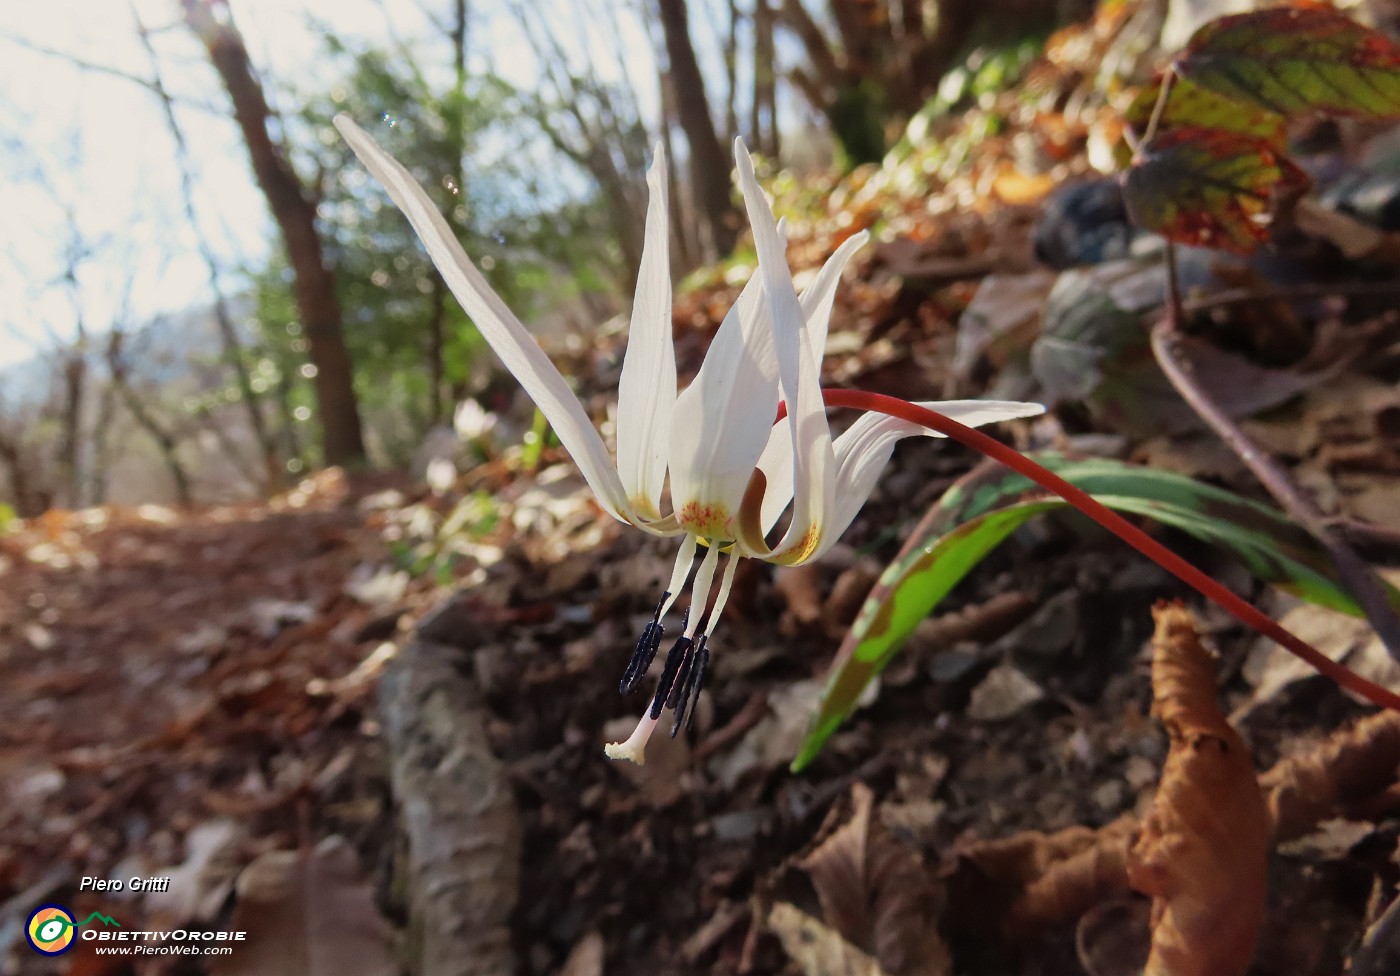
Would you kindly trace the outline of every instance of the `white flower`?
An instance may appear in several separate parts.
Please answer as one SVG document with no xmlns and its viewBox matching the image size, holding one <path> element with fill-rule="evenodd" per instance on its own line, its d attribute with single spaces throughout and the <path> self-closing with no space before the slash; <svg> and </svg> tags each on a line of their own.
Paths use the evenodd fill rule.
<svg viewBox="0 0 1400 976">
<path fill-rule="evenodd" d="M 466 398 L 457 405 L 454 415 L 454 428 L 461 439 L 468 442 L 481 440 L 489 435 L 496 427 L 498 419 L 495 414 L 485 411 L 479 402 L 471 398 Z"/>
<path fill-rule="evenodd" d="M 744 556 L 792 565 L 819 557 L 836 541 L 865 502 L 899 438 L 941 434 L 885 415 L 863 414 L 840 438 L 832 439 L 819 384 L 819 371 L 837 282 L 847 261 L 868 237 L 858 233 L 839 248 L 799 297 L 784 254 L 784 241 L 741 140 L 735 146 L 739 182 L 757 247 L 759 268 L 723 321 L 692 384 L 678 394 L 672 337 L 665 166 L 660 145 L 648 174 L 649 198 L 642 260 L 618 394 L 615 461 L 563 376 L 466 256 L 448 226 L 410 174 L 343 114 L 334 121 L 353 149 L 409 219 L 447 283 L 490 345 L 543 413 L 601 504 L 612 516 L 654 534 L 683 537 L 671 580 L 625 671 L 621 688 L 631 692 L 647 673 L 663 637 L 662 619 L 686 586 L 700 543 L 706 548 L 691 585 L 692 602 L 649 707 L 629 740 L 607 746 L 607 755 L 642 762 L 645 744 L 666 707 L 676 709 L 673 736 L 692 714 L 708 662 L 708 643 L 729 595 L 737 564 Z M 951 401 L 924 404 L 969 426 L 1042 413 L 1039 404 L 993 401 Z M 767 540 L 784 512 L 791 510 L 788 525 L 772 545 Z M 713 602 L 708 597 L 716 573 L 722 578 Z M 774 424 L 780 402 L 787 404 L 787 418 Z M 668 472 L 670 511 L 662 514 Z"/>
</svg>

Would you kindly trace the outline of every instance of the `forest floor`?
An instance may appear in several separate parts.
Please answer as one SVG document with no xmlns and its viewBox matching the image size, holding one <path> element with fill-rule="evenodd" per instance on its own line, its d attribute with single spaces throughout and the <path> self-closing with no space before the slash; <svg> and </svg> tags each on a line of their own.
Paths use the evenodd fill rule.
<svg viewBox="0 0 1400 976">
<path fill-rule="evenodd" d="M 642 703 L 616 693 L 619 674 L 669 572 L 673 548 L 605 520 L 561 454 L 540 480 L 497 472 L 501 511 L 451 569 L 468 614 L 448 639 L 485 696 L 489 742 L 512 782 L 525 851 L 512 926 L 520 972 L 815 973 L 794 957 L 771 905 L 796 903 L 823 917 L 798 860 L 849 813 L 857 783 L 873 791 L 873 817 L 911 864 L 928 866 L 900 912 L 872 926 L 871 939 L 899 939 L 941 924 L 959 972 L 1079 973 L 1073 924 L 1008 942 L 996 936 L 996 898 L 970 917 L 964 849 L 975 840 L 1078 826 L 1099 827 L 1150 803 L 1168 742 L 1151 717 L 1147 648 L 1153 602 L 1189 593 L 1118 542 L 1062 518 L 1033 524 L 981 565 L 950 599 L 944 625 L 921 630 L 879 683 L 878 696 L 847 723 L 804 774 L 787 771 L 833 652 L 866 591 L 914 518 L 974 461 L 946 441 L 902 448 L 873 500 L 834 555 L 813 568 L 743 567 L 692 735 L 656 740 L 645 768 L 603 759 L 602 743 L 625 735 Z M 178 513 L 160 508 L 53 513 L 0 538 L 0 714 L 0 889 L 10 893 L 3 925 L 21 972 L 133 972 L 80 946 L 61 970 L 14 947 L 16 915 L 50 899 L 131 919 L 227 920 L 230 886 L 242 867 L 268 851 L 307 850 L 331 834 L 348 839 L 380 913 L 403 923 L 395 817 L 375 696 L 376 679 L 395 644 L 447 590 L 398 568 L 415 524 L 442 518 L 456 500 L 385 479 L 360 484 L 329 471 L 270 503 Z M 1399 873 L 1392 859 L 1400 818 L 1330 828 L 1275 858 L 1273 913 L 1254 971 L 1259 976 L 1335 973 Z M 1223 692 L 1262 769 L 1364 711 L 1326 681 L 1279 664 L 1239 624 L 1194 602 L 1221 653 Z M 1364 629 L 1304 606 L 1288 619 L 1337 654 L 1363 661 Z M 1172 545 L 1275 613 L 1289 608 L 1211 550 L 1169 534 Z M 77 892 L 79 878 L 175 877 L 164 896 Z"/>
<path fill-rule="evenodd" d="M 519 974 L 1007 973 L 1023 976 L 1126 975 L 1146 950 L 1148 899 L 1122 890 L 1077 922 L 1011 929 L 1011 892 L 975 856 L 979 841 L 1104 825 L 1149 808 L 1170 743 L 1151 711 L 1152 606 L 1184 597 L 1218 652 L 1220 699 L 1262 772 L 1371 710 L 1291 661 L 1120 543 L 1070 517 L 1046 517 L 1022 529 L 971 573 L 882 675 L 872 696 L 803 773 L 788 771 L 835 651 L 870 588 L 921 514 L 978 460 L 948 441 L 905 443 L 864 511 L 830 557 L 809 568 L 742 566 L 692 732 L 655 740 L 644 768 L 604 759 L 603 743 L 625 737 L 644 703 L 617 694 L 618 678 L 670 572 L 675 548 L 608 521 L 562 453 L 550 448 L 533 474 L 506 455 L 465 473 L 441 495 L 401 478 L 324 473 L 270 502 L 178 512 L 156 508 L 49 513 L 0 536 L 0 962 L 18 973 L 201 973 L 201 962 L 98 957 L 87 943 L 51 961 L 25 947 L 23 920 L 46 901 L 113 915 L 122 925 L 253 926 L 254 866 L 287 852 L 279 892 L 261 898 L 283 911 L 287 958 L 306 960 L 350 938 L 311 909 L 286 878 L 317 876 L 364 938 L 413 954 L 406 923 L 403 850 L 377 693 L 380 676 L 421 619 L 450 598 L 457 623 L 434 630 L 480 693 L 488 746 L 503 765 L 523 842 L 519 885 L 481 894 L 506 903 Z M 1079 161 L 1045 179 L 1017 176 L 1014 126 L 936 191 L 910 189 L 906 170 L 865 172 L 809 192 L 823 210 L 818 233 L 794 232 L 793 264 L 809 270 L 856 228 L 879 222 L 891 232 L 858 261 L 837 302 L 824 380 L 905 397 L 1039 395 L 1026 361 L 1054 275 L 1032 261 L 1029 230 L 1048 185 L 1085 170 Z M 1248 427 L 1330 514 L 1392 527 L 1400 522 L 1400 319 L 1388 298 L 1345 299 L 1347 284 L 1378 275 L 1316 251 L 1210 268 L 1214 288 L 1257 289 L 1261 298 L 1204 313 L 1192 328 L 1255 363 L 1244 386 L 1267 393 Z M 1330 819 L 1271 855 L 1268 912 L 1252 976 L 1338 974 L 1396 890 L 1400 803 L 1373 803 L 1364 818 Z M 1022 449 L 1049 447 L 1141 461 L 1262 497 L 1241 464 L 1198 424 L 1156 422 L 1137 359 L 1124 364 L 1119 385 L 1061 397 L 1051 416 L 996 429 Z M 1400 674 L 1363 624 L 1270 591 L 1221 554 L 1172 531 L 1161 539 L 1332 655 L 1396 689 Z M 676 318 L 681 375 L 691 375 L 736 289 L 719 273 L 679 299 Z M 570 370 L 601 407 L 617 384 L 617 336 L 575 352 Z M 168 893 L 84 892 L 82 878 L 171 877 Z M 861 852 L 830 880 L 831 839 L 855 823 Z M 330 881 L 318 850 L 342 837 L 356 857 Z M 1039 117 L 1034 132 L 1077 161 L 1064 125 Z M 1303 300 L 1279 298 L 1279 281 L 1326 283 Z M 329 973 L 376 972 L 368 949 Z M 270 972 L 233 956 L 220 973 Z"/>
</svg>

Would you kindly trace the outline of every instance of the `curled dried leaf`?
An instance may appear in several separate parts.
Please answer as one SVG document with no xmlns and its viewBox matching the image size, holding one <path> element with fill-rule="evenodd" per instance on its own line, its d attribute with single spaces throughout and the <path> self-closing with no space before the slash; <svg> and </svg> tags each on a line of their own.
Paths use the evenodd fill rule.
<svg viewBox="0 0 1400 976">
<path fill-rule="evenodd" d="M 1339 731 L 1309 752 L 1282 760 L 1260 778 L 1260 784 L 1266 794 L 1276 842 L 1308 834 L 1320 822 L 1345 812 L 1348 807 L 1361 803 L 1395 784 L 1400 763 L 1400 714 L 1388 711 L 1367 717 L 1351 727 Z"/>
<path fill-rule="evenodd" d="M 1216 698 L 1214 660 L 1200 639 L 1190 613 L 1178 602 L 1154 608 L 1153 711 L 1169 732 L 1170 748 L 1154 805 L 1128 858 L 1128 878 L 1134 889 L 1153 897 L 1153 943 L 1145 976 L 1233 976 L 1247 971 L 1264 917 L 1270 821 L 1246 745 L 1221 713 Z"/>
<path fill-rule="evenodd" d="M 1029 831 L 998 840 L 980 842 L 967 847 L 961 855 L 1001 897 L 984 895 L 1006 904 L 1002 933 L 1020 939 L 1042 930 L 1068 924 L 1105 899 L 1128 891 L 1126 863 L 1128 851 L 1140 823 L 1128 814 L 1097 830 L 1077 826 L 1051 834 Z"/>
<path fill-rule="evenodd" d="M 955 876 L 950 900 L 955 912 L 963 902 L 977 903 L 977 914 L 995 916 L 994 930 L 1020 940 L 1072 922 L 1093 906 L 1128 890 L 1128 849 L 1140 828 L 1137 818 L 1126 815 L 1097 830 L 1075 826 L 1050 835 L 1032 831 L 969 845 L 961 853 L 962 864 L 975 870 L 975 880 L 962 868 Z M 1397 773 L 1400 768 L 1400 713 L 1380 712 L 1336 732 L 1306 752 L 1282 760 L 1257 778 L 1271 816 L 1274 842 L 1306 835 L 1322 822 L 1336 817 L 1373 819 L 1395 809 Z"/>
</svg>

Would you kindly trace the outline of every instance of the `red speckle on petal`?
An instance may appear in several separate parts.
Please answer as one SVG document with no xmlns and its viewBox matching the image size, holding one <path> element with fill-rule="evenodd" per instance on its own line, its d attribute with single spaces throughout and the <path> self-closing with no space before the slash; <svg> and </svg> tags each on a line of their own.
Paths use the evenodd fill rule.
<svg viewBox="0 0 1400 976">
<path fill-rule="evenodd" d="M 734 539 L 731 515 L 724 506 L 713 504 L 704 504 L 694 501 L 683 504 L 677 515 L 677 519 L 682 528 L 698 536 L 708 539 Z"/>
</svg>

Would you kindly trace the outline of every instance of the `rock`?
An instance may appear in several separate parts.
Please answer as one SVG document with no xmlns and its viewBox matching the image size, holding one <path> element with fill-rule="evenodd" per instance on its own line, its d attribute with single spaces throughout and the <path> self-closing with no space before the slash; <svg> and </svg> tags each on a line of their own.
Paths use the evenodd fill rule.
<svg viewBox="0 0 1400 976">
<path fill-rule="evenodd" d="M 1120 185 L 1116 178 L 1108 177 L 1062 186 L 1047 197 L 1042 214 L 1032 231 L 1035 257 L 1042 263 L 1057 270 L 1121 259 L 1129 255 L 1136 230 L 1129 222 Z"/>
<path fill-rule="evenodd" d="M 1022 672 L 1011 665 L 1001 665 L 991 671 L 972 693 L 967 715 L 971 718 L 981 721 L 997 721 L 1010 718 L 1026 706 L 1045 697 L 1043 690 Z"/>
</svg>

